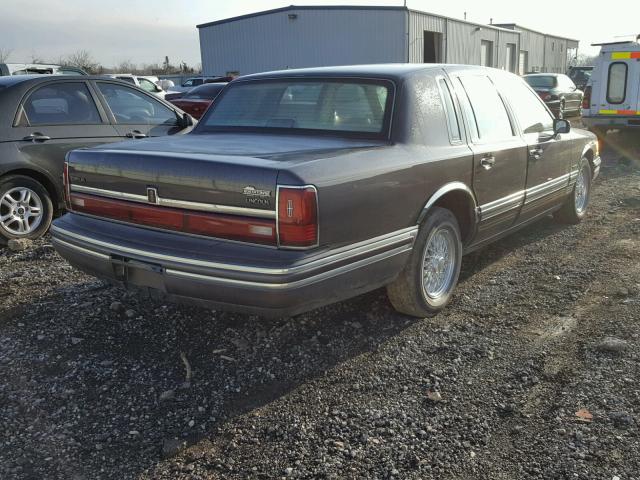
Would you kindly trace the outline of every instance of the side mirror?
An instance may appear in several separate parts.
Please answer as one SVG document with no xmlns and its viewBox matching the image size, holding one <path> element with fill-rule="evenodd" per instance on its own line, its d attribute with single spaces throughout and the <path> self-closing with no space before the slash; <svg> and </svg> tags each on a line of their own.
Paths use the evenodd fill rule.
<svg viewBox="0 0 640 480">
<path fill-rule="evenodd" d="M 571 125 L 569 121 L 564 119 L 554 119 L 553 126 L 554 134 L 556 135 L 564 133 L 569 133 L 571 128 Z"/>
<path fill-rule="evenodd" d="M 179 123 L 181 128 L 186 128 L 190 127 L 194 125 L 194 121 L 192 117 L 187 113 L 182 113 L 184 114 L 180 117 L 180 121 Z"/>
<path fill-rule="evenodd" d="M 161 86 L 157 85 L 156 86 L 156 92 L 162 92 L 163 90 L 163 88 Z"/>
</svg>

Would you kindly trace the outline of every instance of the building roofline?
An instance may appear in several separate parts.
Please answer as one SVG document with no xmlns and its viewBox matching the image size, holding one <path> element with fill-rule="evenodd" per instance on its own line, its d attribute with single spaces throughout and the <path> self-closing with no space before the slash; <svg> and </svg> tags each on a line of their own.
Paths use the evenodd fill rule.
<svg viewBox="0 0 640 480">
<path fill-rule="evenodd" d="M 372 6 L 356 5 L 352 6 L 346 5 L 319 5 L 313 6 L 309 5 L 303 6 L 289 5 L 291 6 L 282 7 L 238 16 L 205 23 L 196 25 L 198 29 L 210 26 L 234 22 L 240 20 L 276 13 L 284 12 L 292 10 L 373 10 L 408 11 L 408 8 L 400 6 Z"/>
<path fill-rule="evenodd" d="M 405 11 L 409 13 L 421 14 L 468 24 L 500 31 L 514 32 L 519 33 L 517 28 L 547 36 L 575 42 L 579 44 L 579 40 L 550 34 L 531 29 L 514 23 L 488 24 L 484 24 L 462 19 L 447 16 L 400 6 L 332 5 L 308 5 L 302 6 L 291 5 L 283 7 L 261 11 L 205 23 L 195 25 L 198 29 L 221 24 L 231 23 L 237 21 L 272 14 L 285 12 L 293 10 L 371 10 L 394 11 Z"/>
<path fill-rule="evenodd" d="M 525 30 L 542 35 L 561 39 L 575 42 L 579 44 L 579 40 L 567 37 L 560 36 L 547 33 L 536 30 L 514 23 L 501 23 L 499 24 L 493 24 L 503 28 L 512 29 L 518 28 L 522 30 Z"/>
<path fill-rule="evenodd" d="M 506 28 L 496 24 L 484 24 L 471 21 L 429 12 L 413 9 L 406 9 L 411 13 L 416 13 L 444 19 L 459 22 L 484 28 L 489 28 L 495 30 L 502 31 L 519 34 L 520 33 L 512 29 Z"/>
</svg>

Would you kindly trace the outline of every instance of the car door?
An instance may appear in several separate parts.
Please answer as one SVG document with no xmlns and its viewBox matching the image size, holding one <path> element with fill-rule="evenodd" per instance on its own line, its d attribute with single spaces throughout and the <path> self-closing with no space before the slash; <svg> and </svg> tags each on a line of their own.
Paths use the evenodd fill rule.
<svg viewBox="0 0 640 480">
<path fill-rule="evenodd" d="M 60 186 L 64 161 L 67 152 L 73 149 L 92 146 L 121 140 L 117 132 L 109 122 L 104 112 L 96 101 L 95 96 L 87 82 L 81 81 L 54 81 L 39 85 L 25 94 L 17 108 L 14 125 L 9 131 L 10 141 L 14 142 L 21 158 L 21 168 L 29 168 L 46 173 Z"/>
<path fill-rule="evenodd" d="M 520 216 L 522 221 L 547 213 L 565 198 L 572 161 L 580 157 L 573 149 L 572 134 L 561 134 L 555 135 L 553 130 L 554 118 L 537 94 L 527 85 L 517 77 L 507 77 L 499 85 L 518 124 L 521 134 L 527 145 L 527 172 L 525 200 Z"/>
<path fill-rule="evenodd" d="M 177 112 L 169 107 L 152 95 L 119 83 L 104 81 L 95 81 L 96 87 L 100 94 L 105 108 L 109 113 L 117 131 L 122 135 L 128 138 L 140 138 L 170 135 L 182 131 L 183 127 L 179 123 Z"/>
<path fill-rule="evenodd" d="M 485 240 L 497 235 L 512 226 L 517 219 L 524 197 L 527 161 L 525 144 L 514 128 L 502 98 L 491 79 L 485 74 L 461 74 L 453 82 L 462 109 L 466 127 L 471 140 L 470 147 L 473 153 L 473 185 L 480 211 L 480 221 L 478 228 L 477 241 Z"/>
</svg>

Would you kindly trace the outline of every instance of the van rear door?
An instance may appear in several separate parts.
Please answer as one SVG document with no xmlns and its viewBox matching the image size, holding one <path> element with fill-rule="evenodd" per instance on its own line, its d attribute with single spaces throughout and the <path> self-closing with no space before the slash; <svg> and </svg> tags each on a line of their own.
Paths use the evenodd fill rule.
<svg viewBox="0 0 640 480">
<path fill-rule="evenodd" d="M 596 113 L 601 115 L 622 116 L 640 116 L 639 98 L 640 94 L 640 51 L 633 52 L 625 51 L 604 52 L 603 67 L 600 71 L 599 80 L 601 87 L 596 89 L 594 84 L 594 94 L 597 90 L 597 98 L 594 99 L 598 109 Z"/>
</svg>

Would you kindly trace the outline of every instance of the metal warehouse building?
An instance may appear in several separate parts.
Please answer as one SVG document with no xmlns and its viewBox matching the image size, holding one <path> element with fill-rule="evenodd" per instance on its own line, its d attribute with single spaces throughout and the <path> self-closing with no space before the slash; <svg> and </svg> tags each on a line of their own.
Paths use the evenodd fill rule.
<svg viewBox="0 0 640 480">
<path fill-rule="evenodd" d="M 204 75 L 245 74 L 273 70 L 320 66 L 381 63 L 453 63 L 483 65 L 504 69 L 522 74 L 529 71 L 565 72 L 567 68 L 567 50 L 577 50 L 579 41 L 540 33 L 512 24 L 484 25 L 409 9 L 405 7 L 355 6 L 291 6 L 198 25 L 203 69 Z"/>
</svg>

